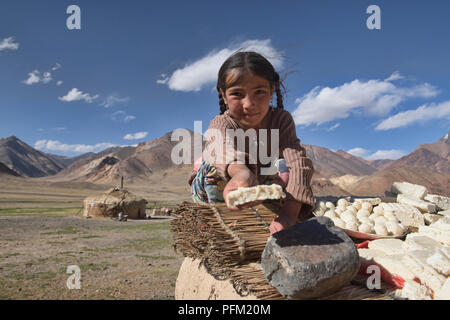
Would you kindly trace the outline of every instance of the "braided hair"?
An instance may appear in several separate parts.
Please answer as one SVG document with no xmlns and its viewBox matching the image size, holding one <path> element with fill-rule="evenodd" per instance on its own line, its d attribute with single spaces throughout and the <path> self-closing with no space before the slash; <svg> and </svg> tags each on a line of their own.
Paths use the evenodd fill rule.
<svg viewBox="0 0 450 320">
<path fill-rule="evenodd" d="M 218 96 L 219 98 L 220 114 L 222 114 L 228 109 L 223 98 L 221 91 L 226 92 L 226 89 L 235 85 L 247 74 L 250 73 L 266 79 L 274 89 L 277 99 L 277 108 L 283 109 L 283 95 L 281 91 L 281 87 L 285 90 L 279 75 L 275 70 L 272 64 L 264 57 L 258 53 L 250 51 L 242 51 L 235 53 L 224 62 L 219 71 L 217 85 Z"/>
</svg>

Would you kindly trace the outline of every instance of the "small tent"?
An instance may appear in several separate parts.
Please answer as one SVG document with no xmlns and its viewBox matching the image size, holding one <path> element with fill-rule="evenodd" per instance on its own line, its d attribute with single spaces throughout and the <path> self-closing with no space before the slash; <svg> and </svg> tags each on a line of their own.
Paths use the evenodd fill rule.
<svg viewBox="0 0 450 320">
<path fill-rule="evenodd" d="M 84 200 L 84 211 L 83 216 L 87 218 L 90 217 L 94 218 L 99 217 L 117 217 L 120 212 L 128 216 L 129 219 L 138 219 L 147 217 L 145 211 L 147 202 L 145 199 L 139 198 L 128 191 L 124 189 L 116 188 L 109 189 L 109 190 L 103 194 L 90 196 Z"/>
</svg>

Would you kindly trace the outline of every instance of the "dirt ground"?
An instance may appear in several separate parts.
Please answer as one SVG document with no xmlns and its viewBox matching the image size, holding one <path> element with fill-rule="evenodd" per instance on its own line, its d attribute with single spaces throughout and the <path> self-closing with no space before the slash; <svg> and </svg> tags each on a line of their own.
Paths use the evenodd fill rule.
<svg viewBox="0 0 450 320">
<path fill-rule="evenodd" d="M 183 257 L 176 254 L 171 247 L 171 237 L 168 218 L 120 222 L 112 220 L 87 220 L 76 216 L 44 217 L 16 216 L 1 216 L 0 224 L 0 299 L 173 299 L 175 282 Z M 68 289 L 66 282 L 71 275 L 66 273 L 68 265 L 78 265 L 81 272 L 81 289 Z"/>
<path fill-rule="evenodd" d="M 0 177 L 0 299 L 174 299 L 175 282 L 183 257 L 175 253 L 171 246 L 170 218 L 166 217 L 120 222 L 109 219 L 97 220 L 82 218 L 82 200 L 88 195 L 101 193 L 112 186 L 79 183 L 56 183 L 39 179 L 8 178 Z M 172 190 L 164 185 L 167 197 L 155 196 L 151 189 L 135 187 L 136 191 L 150 201 L 156 201 L 148 204 L 157 206 L 174 205 L 187 199 L 185 190 Z M 66 273 L 69 265 L 78 265 L 81 272 L 81 289 L 67 289 L 67 281 L 71 274 Z M 155 183 L 150 187 L 155 189 L 159 186 Z"/>
</svg>

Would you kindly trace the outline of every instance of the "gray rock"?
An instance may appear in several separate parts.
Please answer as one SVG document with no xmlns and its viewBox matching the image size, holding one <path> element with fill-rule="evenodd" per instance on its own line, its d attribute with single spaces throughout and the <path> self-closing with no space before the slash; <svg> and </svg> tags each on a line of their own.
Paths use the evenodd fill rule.
<svg viewBox="0 0 450 320">
<path fill-rule="evenodd" d="M 360 263 L 359 256 L 355 244 L 345 232 L 335 226 L 331 219 L 322 216 L 315 217 L 274 234 L 269 238 L 261 258 L 261 265 L 267 281 L 283 295 L 289 299 L 307 299 L 319 297 L 334 293 L 350 282 L 358 271 Z"/>
</svg>

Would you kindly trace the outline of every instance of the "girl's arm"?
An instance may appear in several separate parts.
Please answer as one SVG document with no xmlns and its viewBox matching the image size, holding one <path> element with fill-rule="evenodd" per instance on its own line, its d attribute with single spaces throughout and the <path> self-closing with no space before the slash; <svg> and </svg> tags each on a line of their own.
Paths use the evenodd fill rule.
<svg viewBox="0 0 450 320">
<path fill-rule="evenodd" d="M 286 164 L 289 169 L 289 180 L 286 189 L 287 198 L 282 207 L 278 218 L 273 221 L 270 227 L 271 234 L 282 230 L 296 223 L 299 217 L 305 219 L 310 217 L 315 201 L 310 185 L 314 170 L 312 162 L 306 155 L 306 150 L 300 145 L 300 141 L 297 137 L 296 133 L 295 124 L 293 119 L 289 112 L 283 110 L 280 120 L 280 142 L 279 140 L 280 152 L 286 161 Z"/>
</svg>

